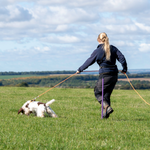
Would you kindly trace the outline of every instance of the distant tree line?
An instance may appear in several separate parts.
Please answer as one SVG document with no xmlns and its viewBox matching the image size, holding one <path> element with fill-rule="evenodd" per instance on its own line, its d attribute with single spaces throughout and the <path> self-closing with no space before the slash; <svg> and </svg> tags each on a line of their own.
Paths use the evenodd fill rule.
<svg viewBox="0 0 150 150">
<path fill-rule="evenodd" d="M 150 82 L 148 81 L 133 80 L 132 82 L 131 80 L 131 82 L 135 89 L 150 89 Z M 115 87 L 117 89 L 132 89 L 131 84 L 130 86 L 129 82 L 125 81 L 118 81 Z"/>
<path fill-rule="evenodd" d="M 150 74 L 127 74 L 129 78 L 150 78 Z M 127 77 L 123 74 L 118 74 L 118 78 L 121 79 L 125 78 Z"/>
<path fill-rule="evenodd" d="M 43 75 L 58 74 L 72 74 L 76 72 L 74 71 L 37 71 L 23 72 L 15 72 L 9 71 L 11 72 L 0 72 L 0 75 Z"/>
<path fill-rule="evenodd" d="M 0 86 L 22 86 L 29 87 L 27 86 L 34 87 L 38 86 L 43 87 L 52 87 L 59 83 L 68 77 L 67 75 L 60 76 L 56 75 L 58 76 L 51 76 L 40 78 L 42 77 L 36 78 L 33 77 L 21 79 L 9 79 L 1 80 L 0 82 Z M 78 75 L 71 78 L 58 86 L 58 87 L 67 88 L 94 88 L 96 83 L 99 76 L 100 75 Z M 137 89 L 150 89 L 150 82 L 148 81 L 133 80 L 132 82 L 133 86 Z M 115 89 L 131 89 L 131 88 L 130 84 L 126 81 L 118 81 L 115 87 Z"/>
<path fill-rule="evenodd" d="M 65 71 L 37 71 L 23 72 L 11 72 L 13 71 L 7 72 L 0 72 L 0 75 L 44 75 L 59 74 L 73 74 L 77 71 L 67 71 L 63 70 Z M 130 74 L 129 72 L 127 73 L 129 78 L 150 78 L 150 73 L 146 72 L 148 73 L 136 74 Z M 120 73 L 118 74 L 118 78 L 126 78 L 126 76 Z M 91 72 L 90 74 L 92 74 Z"/>
<path fill-rule="evenodd" d="M 33 78 L 33 77 L 22 79 L 15 79 L 1 80 L 0 82 L 0 86 L 17 86 L 21 84 L 19 83 L 26 83 L 30 86 L 42 86 L 40 87 L 45 86 L 52 87 L 57 84 L 59 83 L 68 77 L 69 76 L 63 75 L 65 76 L 50 76 L 43 78 Z M 71 78 L 59 86 L 60 87 L 74 88 L 75 87 L 86 88 L 90 88 L 94 87 L 95 82 L 97 81 L 98 77 L 97 75 L 79 75 L 75 76 Z"/>
</svg>

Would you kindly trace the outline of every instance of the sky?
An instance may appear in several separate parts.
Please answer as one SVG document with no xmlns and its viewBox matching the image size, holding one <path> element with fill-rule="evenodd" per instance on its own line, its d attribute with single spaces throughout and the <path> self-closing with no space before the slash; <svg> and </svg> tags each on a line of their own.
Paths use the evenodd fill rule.
<svg viewBox="0 0 150 150">
<path fill-rule="evenodd" d="M 102 31 L 108 34 L 110 44 L 116 46 L 124 55 L 127 61 L 128 69 L 150 69 L 150 0 L 73 0 L 0 0 L 0 72 L 9 71 L 19 72 L 24 71 L 44 71 L 67 70 L 77 70 L 86 60 L 96 48 L 98 44 L 97 39 L 98 36 Z M 87 69 L 89 70 L 95 70 L 100 69 L 96 63 Z M 117 61 L 118 68 L 122 69 L 121 65 Z"/>
</svg>

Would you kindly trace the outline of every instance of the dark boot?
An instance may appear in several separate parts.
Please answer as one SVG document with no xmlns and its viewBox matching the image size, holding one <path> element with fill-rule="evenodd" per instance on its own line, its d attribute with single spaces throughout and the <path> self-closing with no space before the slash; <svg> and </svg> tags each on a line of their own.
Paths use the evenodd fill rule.
<svg viewBox="0 0 150 150">
<path fill-rule="evenodd" d="M 113 110 L 106 101 L 103 101 L 103 118 L 108 118 L 109 116 L 113 111 Z"/>
</svg>

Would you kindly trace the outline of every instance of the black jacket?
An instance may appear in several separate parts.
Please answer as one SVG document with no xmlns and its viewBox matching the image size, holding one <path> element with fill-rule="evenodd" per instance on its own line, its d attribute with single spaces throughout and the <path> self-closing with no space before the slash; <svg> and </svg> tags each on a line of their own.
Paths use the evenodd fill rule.
<svg viewBox="0 0 150 150">
<path fill-rule="evenodd" d="M 105 52 L 103 48 L 103 44 L 99 44 L 96 50 L 94 50 L 90 57 L 86 60 L 84 64 L 77 70 L 80 72 L 81 72 L 86 69 L 91 65 L 96 62 L 97 62 L 100 67 L 99 73 L 101 74 L 102 73 L 116 73 L 116 74 L 118 73 L 118 69 L 116 65 L 116 60 L 118 60 L 122 65 L 123 69 L 122 71 L 126 73 L 127 71 L 127 65 L 126 60 L 124 56 L 115 46 L 111 45 L 110 48 L 111 53 L 110 60 L 111 61 L 107 61 L 106 59 Z"/>
</svg>

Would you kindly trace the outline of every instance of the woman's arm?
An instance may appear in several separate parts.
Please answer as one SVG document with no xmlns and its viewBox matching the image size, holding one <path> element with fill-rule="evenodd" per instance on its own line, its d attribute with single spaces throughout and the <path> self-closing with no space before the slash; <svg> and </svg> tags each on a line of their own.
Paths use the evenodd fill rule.
<svg viewBox="0 0 150 150">
<path fill-rule="evenodd" d="M 97 56 L 97 50 L 95 50 L 91 55 L 84 63 L 80 68 L 79 66 L 78 72 L 81 72 L 86 69 L 90 66 L 95 63 Z"/>
<path fill-rule="evenodd" d="M 123 68 L 122 72 L 126 73 L 127 71 L 127 63 L 125 58 L 123 54 L 117 49 L 116 55 L 117 53 L 117 59 L 121 64 Z"/>
</svg>

